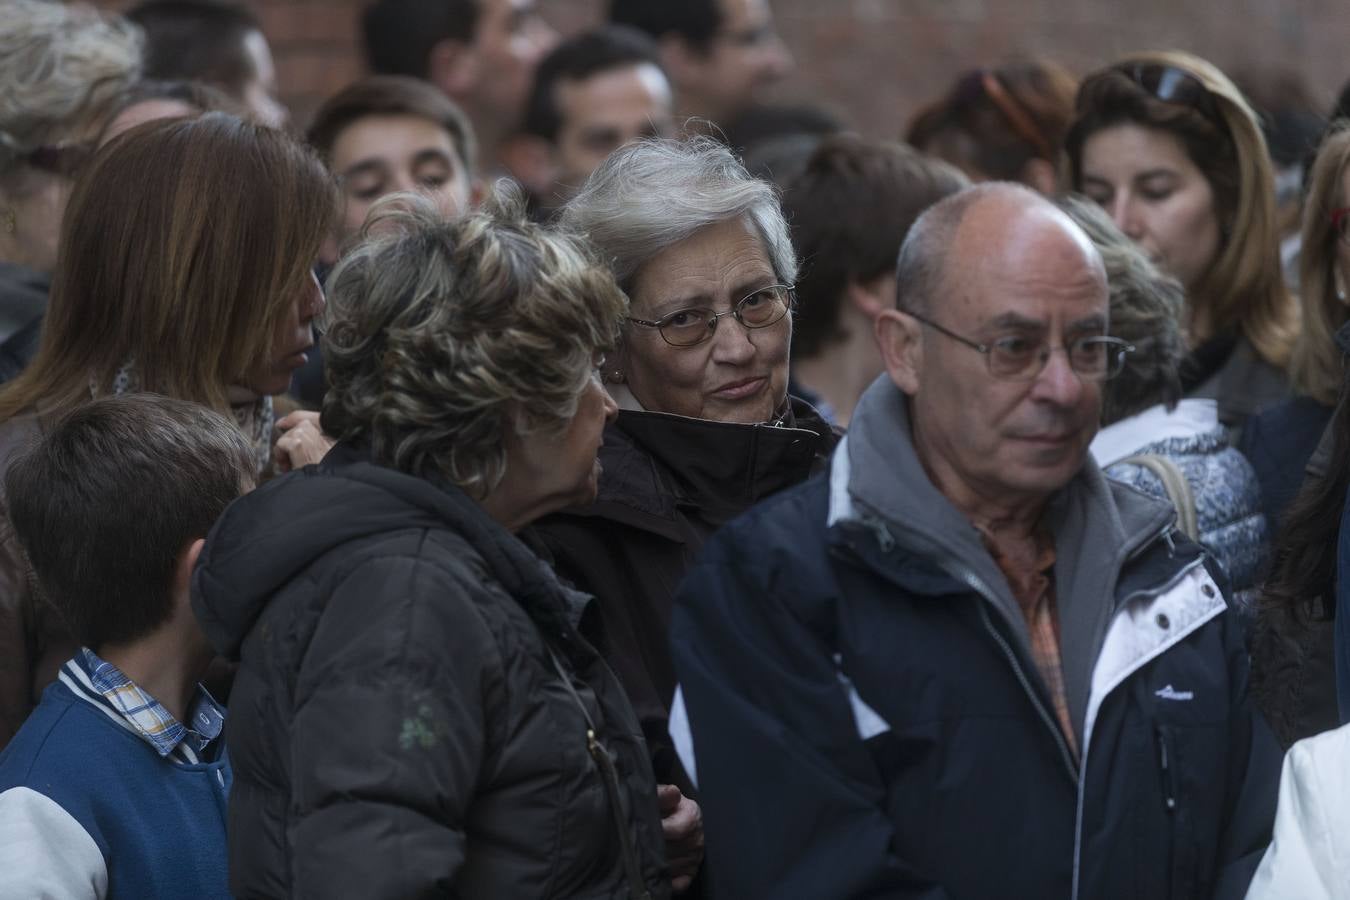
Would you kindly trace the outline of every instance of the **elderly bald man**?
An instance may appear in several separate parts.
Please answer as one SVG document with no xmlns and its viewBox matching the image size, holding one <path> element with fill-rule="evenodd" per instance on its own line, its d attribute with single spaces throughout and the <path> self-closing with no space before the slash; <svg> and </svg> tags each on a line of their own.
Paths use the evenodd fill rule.
<svg viewBox="0 0 1350 900">
<path fill-rule="evenodd" d="M 1107 288 L 1101 259 L 1079 228 L 1039 195 L 1012 185 L 990 183 L 947 198 L 919 218 L 899 254 L 897 308 L 882 313 L 875 331 L 887 369 L 863 397 L 828 475 L 765 502 L 715 536 L 681 588 L 671 634 L 693 744 L 684 751 L 702 789 L 712 884 L 738 898 L 1241 898 L 1270 835 L 1280 759 L 1277 746 L 1246 700 L 1247 658 L 1217 567 L 1201 548 L 1180 535 L 1172 507 L 1106 480 L 1086 452 L 1097 426 L 1104 383 L 1120 370 L 1128 346 L 1109 336 Z"/>
</svg>

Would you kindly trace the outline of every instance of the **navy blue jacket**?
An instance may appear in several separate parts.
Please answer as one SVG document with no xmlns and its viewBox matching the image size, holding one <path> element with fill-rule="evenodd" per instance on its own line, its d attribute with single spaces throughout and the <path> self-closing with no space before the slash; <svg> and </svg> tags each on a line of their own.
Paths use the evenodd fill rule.
<svg viewBox="0 0 1350 900">
<path fill-rule="evenodd" d="M 692 731 L 708 841 L 707 864 L 718 896 L 821 898 L 1241 898 L 1270 836 L 1280 761 L 1278 746 L 1245 700 L 1247 664 L 1242 638 L 1200 548 L 1174 535 L 1166 508 L 1124 486 L 1109 485 L 1090 461 L 1081 476 L 1091 488 L 1063 501 L 1089 511 L 1118 506 L 1117 521 L 1077 528 L 1086 534 L 1121 534 L 1122 540 L 1077 564 L 1068 556 L 1074 537 L 1057 538 L 1057 570 L 1066 687 L 1083 763 L 1069 749 L 1031 657 L 1006 585 L 990 559 L 967 562 L 945 550 L 973 546 L 936 490 L 904 484 L 916 516 L 908 522 L 884 518 L 885 500 L 849 481 L 850 443 L 861 439 L 855 428 L 835 455 L 833 472 L 762 504 L 715 535 L 680 591 L 672 625 L 673 648 Z M 913 450 L 888 435 L 872 449 L 901 470 Z M 1074 509 L 1057 512 L 1071 524 Z"/>
</svg>

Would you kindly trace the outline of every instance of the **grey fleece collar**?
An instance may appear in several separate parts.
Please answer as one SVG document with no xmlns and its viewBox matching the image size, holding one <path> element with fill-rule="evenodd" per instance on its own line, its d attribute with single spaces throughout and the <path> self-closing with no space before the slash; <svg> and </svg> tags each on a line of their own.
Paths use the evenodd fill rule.
<svg viewBox="0 0 1350 900">
<path fill-rule="evenodd" d="M 985 547 L 977 530 L 932 484 L 914 452 L 906 398 L 884 373 L 866 390 L 853 417 L 847 437 L 839 449 L 832 484 L 829 521 L 855 520 L 874 528 L 883 527 L 899 545 L 912 553 L 930 558 L 966 584 L 972 575 L 988 590 L 989 598 L 1015 638 L 1023 661 L 1030 664 L 1030 644 L 1026 622 L 1006 580 Z M 1092 671 L 1115 606 L 1117 581 L 1124 563 L 1163 531 L 1175 515 L 1169 505 L 1107 481 L 1089 455 L 1079 473 L 1052 499 L 1046 511 L 1046 523 L 1056 540 L 1056 590 L 1061 632 L 1061 655 L 1070 714 L 1080 741 L 1091 684 Z M 1037 678 L 1034 666 L 1028 666 L 1028 676 Z"/>
</svg>

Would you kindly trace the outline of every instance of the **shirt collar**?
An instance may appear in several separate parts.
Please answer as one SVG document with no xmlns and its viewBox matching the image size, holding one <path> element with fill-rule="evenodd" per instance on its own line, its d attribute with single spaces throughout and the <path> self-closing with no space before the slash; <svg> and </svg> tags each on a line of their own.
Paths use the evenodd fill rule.
<svg viewBox="0 0 1350 900">
<path fill-rule="evenodd" d="M 198 685 L 195 697 L 188 711 L 188 725 L 177 721 L 160 702 L 137 685 L 113 664 L 101 658 L 87 647 L 82 647 L 73 660 L 100 698 L 136 733 L 149 743 L 163 757 L 168 757 L 183 745 L 194 751 L 188 758 L 199 754 L 222 733 L 225 711 L 202 686 Z"/>
</svg>

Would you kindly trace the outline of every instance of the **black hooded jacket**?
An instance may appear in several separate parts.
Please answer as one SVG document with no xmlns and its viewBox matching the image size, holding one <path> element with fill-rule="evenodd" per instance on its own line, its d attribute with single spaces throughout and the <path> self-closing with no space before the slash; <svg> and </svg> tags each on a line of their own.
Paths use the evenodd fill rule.
<svg viewBox="0 0 1350 900">
<path fill-rule="evenodd" d="M 800 483 L 823 466 L 839 437 L 808 403 L 791 397 L 787 414 L 779 424 L 734 424 L 667 414 L 626 410 L 607 428 L 599 455 L 603 468 L 596 503 L 545 518 L 531 529 L 533 539 L 542 543 L 560 576 L 596 597 L 598 616 L 588 617 L 583 631 L 594 636 L 623 685 L 643 726 L 658 781 L 678 784 L 687 795 L 694 789 L 680 768 L 667 733 L 667 718 L 677 682 L 667 637 L 674 591 L 706 540 L 721 525 L 780 490 Z"/>
<path fill-rule="evenodd" d="M 213 529 L 193 577 L 193 606 L 216 650 L 242 662 L 231 696 L 227 741 L 235 772 L 229 812 L 231 890 L 239 897 L 659 897 L 669 895 L 653 777 L 636 720 L 615 678 L 571 623 L 588 598 L 562 587 L 544 564 L 462 492 L 369 463 L 356 448 L 338 445 L 322 463 L 271 482 L 232 505 Z"/>
</svg>

